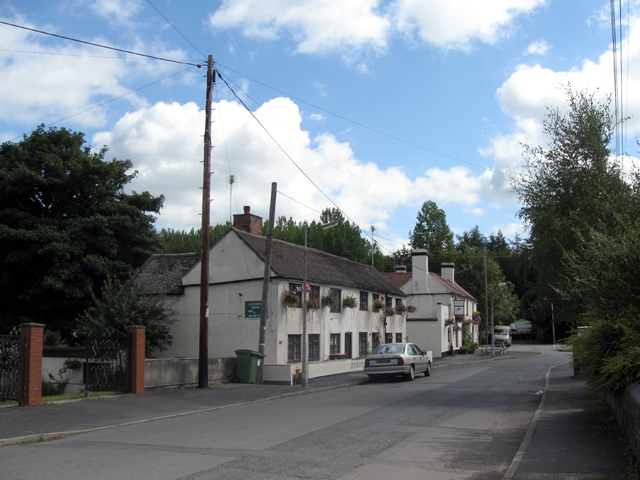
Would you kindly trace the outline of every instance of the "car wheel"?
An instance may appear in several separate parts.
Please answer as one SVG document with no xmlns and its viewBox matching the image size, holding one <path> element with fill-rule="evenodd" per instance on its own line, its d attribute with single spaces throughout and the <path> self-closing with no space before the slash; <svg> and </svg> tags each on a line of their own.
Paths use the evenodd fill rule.
<svg viewBox="0 0 640 480">
<path fill-rule="evenodd" d="M 406 376 L 407 380 L 410 381 L 414 380 L 415 376 L 415 370 L 413 365 L 411 365 L 409 373 Z"/>
<path fill-rule="evenodd" d="M 425 371 L 425 377 L 429 377 L 431 374 L 431 362 L 428 362 L 427 367 Z"/>
</svg>

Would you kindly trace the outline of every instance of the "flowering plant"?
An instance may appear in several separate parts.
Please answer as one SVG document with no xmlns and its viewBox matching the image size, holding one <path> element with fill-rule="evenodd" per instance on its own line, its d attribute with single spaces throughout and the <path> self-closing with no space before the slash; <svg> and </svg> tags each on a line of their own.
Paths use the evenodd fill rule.
<svg viewBox="0 0 640 480">
<path fill-rule="evenodd" d="M 373 312 L 378 312 L 384 308 L 386 306 L 385 305 L 381 300 L 377 299 L 373 301 L 372 308 Z"/>
<path fill-rule="evenodd" d="M 315 311 L 319 309 L 320 305 L 319 301 L 316 298 L 312 297 L 306 301 L 306 307 L 308 311 Z"/>
<path fill-rule="evenodd" d="M 400 304 L 395 309 L 398 314 L 402 315 L 408 311 L 406 310 L 408 310 L 406 306 L 402 304 Z"/>
<path fill-rule="evenodd" d="M 293 291 L 286 288 L 283 292 L 283 301 L 285 305 L 285 308 L 296 307 L 298 303 L 298 298 L 297 293 Z"/>
<path fill-rule="evenodd" d="M 416 307 L 412 305 L 408 305 L 406 308 L 408 313 L 414 313 L 418 310 L 417 309 Z"/>
<path fill-rule="evenodd" d="M 450 326 L 454 324 L 455 323 L 455 319 L 453 318 L 449 318 L 445 320 L 445 326 Z"/>
<path fill-rule="evenodd" d="M 332 307 L 334 306 L 336 302 L 336 298 L 333 292 L 327 292 L 321 299 L 321 303 L 322 307 Z"/>
<path fill-rule="evenodd" d="M 346 295 L 343 299 L 343 306 L 346 308 L 356 308 L 358 304 L 356 298 L 350 295 Z"/>
<path fill-rule="evenodd" d="M 384 311 L 384 316 L 387 317 L 392 316 L 396 314 L 396 312 L 393 307 L 387 306 Z"/>
</svg>

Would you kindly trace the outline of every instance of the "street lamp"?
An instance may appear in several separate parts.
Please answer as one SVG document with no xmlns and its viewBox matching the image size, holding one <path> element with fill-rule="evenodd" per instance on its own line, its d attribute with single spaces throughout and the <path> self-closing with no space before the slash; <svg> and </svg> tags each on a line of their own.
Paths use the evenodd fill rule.
<svg viewBox="0 0 640 480">
<path fill-rule="evenodd" d="M 494 318 L 494 287 L 492 284 L 491 291 L 491 323 L 492 345 L 492 356 L 495 357 L 495 341 Z M 505 281 L 496 285 L 499 287 L 507 286 L 506 285 Z"/>
<path fill-rule="evenodd" d="M 322 224 L 311 227 L 305 226 L 304 234 L 304 280 L 302 296 L 303 310 L 302 346 L 302 350 L 301 387 L 306 389 L 308 380 L 308 348 L 307 327 L 307 323 L 306 319 L 307 315 L 307 239 L 307 232 L 309 229 L 318 228 L 327 229 L 332 228 L 338 225 L 337 221 L 324 224 Z"/>
</svg>

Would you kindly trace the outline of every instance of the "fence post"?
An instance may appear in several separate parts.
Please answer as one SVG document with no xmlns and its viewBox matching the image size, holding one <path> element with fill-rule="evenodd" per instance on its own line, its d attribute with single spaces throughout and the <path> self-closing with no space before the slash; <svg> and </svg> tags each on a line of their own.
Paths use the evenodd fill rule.
<svg viewBox="0 0 640 480">
<path fill-rule="evenodd" d="M 25 324 L 21 324 L 20 341 L 20 367 L 18 401 L 19 405 L 24 406 L 36 406 L 41 404 L 42 374 L 43 336 L 45 324 L 30 323 Z"/>
<path fill-rule="evenodd" d="M 128 371 L 129 387 L 129 393 L 138 394 L 145 392 L 145 335 L 146 329 L 142 326 L 128 326 L 127 330 L 129 334 L 128 345 L 128 353 L 127 357 L 128 363 L 127 367 Z"/>
</svg>

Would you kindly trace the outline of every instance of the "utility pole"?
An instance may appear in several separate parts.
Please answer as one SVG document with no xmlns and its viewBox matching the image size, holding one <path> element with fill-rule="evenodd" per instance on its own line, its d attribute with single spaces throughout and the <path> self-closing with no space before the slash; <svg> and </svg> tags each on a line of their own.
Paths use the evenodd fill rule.
<svg viewBox="0 0 640 480">
<path fill-rule="evenodd" d="M 372 225 L 371 227 L 371 231 L 372 239 L 371 246 L 372 266 L 373 268 L 374 264 L 374 238 L 375 226 Z"/>
<path fill-rule="evenodd" d="M 484 248 L 484 274 L 485 296 L 485 306 L 484 310 L 485 312 L 485 327 L 486 335 L 485 340 L 488 344 L 488 336 L 489 332 L 488 325 L 489 318 L 488 313 L 488 292 L 487 269 L 487 258 L 486 245 Z"/>
<path fill-rule="evenodd" d="M 215 72 L 213 68 L 213 56 L 209 54 L 207 65 L 206 104 L 206 110 L 204 141 L 204 154 L 202 216 L 201 274 L 199 346 L 199 363 L 198 388 L 208 388 L 208 356 L 209 288 L 209 261 L 210 239 L 210 190 L 211 138 L 211 108 L 213 84 L 215 80 Z"/>
<path fill-rule="evenodd" d="M 258 361 L 256 376 L 256 384 L 263 384 L 263 369 L 265 353 L 266 331 L 266 324 L 268 313 L 268 298 L 270 281 L 272 250 L 272 245 L 275 217 L 277 189 L 277 183 L 273 181 L 272 186 L 269 216 L 269 222 L 266 246 L 265 262 L 263 284 L 261 311 L 259 339 L 259 353 L 261 357 Z"/>
</svg>

